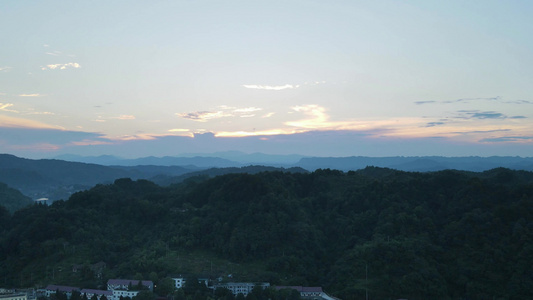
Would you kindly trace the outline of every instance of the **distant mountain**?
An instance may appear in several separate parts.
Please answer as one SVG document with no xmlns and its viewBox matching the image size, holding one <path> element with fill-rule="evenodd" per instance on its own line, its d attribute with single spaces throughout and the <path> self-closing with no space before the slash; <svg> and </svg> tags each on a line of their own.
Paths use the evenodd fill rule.
<svg viewBox="0 0 533 300">
<path fill-rule="evenodd" d="M 51 200 L 66 199 L 74 192 L 86 189 L 100 183 L 107 183 L 119 178 L 147 179 L 163 185 L 179 182 L 193 176 L 206 176 L 211 177 L 231 173 L 251 173 L 275 170 L 292 172 L 311 171 L 318 169 L 334 169 L 344 171 L 357 170 L 372 166 L 414 172 L 428 172 L 452 169 L 479 172 L 501 167 L 517 170 L 533 171 L 533 158 L 511 157 L 440 157 L 436 156 L 420 157 L 305 157 L 297 155 L 270 155 L 259 153 L 248 154 L 236 151 L 214 153 L 209 156 L 174 157 L 148 157 L 133 159 L 124 159 L 113 156 L 104 156 L 86 157 L 63 154 L 62 159 L 85 161 L 80 162 L 51 159 L 34 160 L 21 158 L 11 155 L 0 155 L 0 180 L 34 199 L 47 198 Z M 254 161 L 258 163 L 246 163 Z"/>
<path fill-rule="evenodd" d="M 245 166 L 247 167 L 234 168 L 236 167 L 224 168 L 214 168 L 193 172 L 187 173 L 180 176 L 159 176 L 151 178 L 152 181 L 158 184 L 163 186 L 167 186 L 173 184 L 180 183 L 189 178 L 196 177 L 203 177 L 207 178 L 229 174 L 241 174 L 239 173 L 255 174 L 263 172 L 270 172 L 277 171 L 293 173 L 308 173 L 308 171 L 302 168 L 298 167 L 287 168 L 282 168 L 267 166 Z"/>
<path fill-rule="evenodd" d="M 303 158 L 295 165 L 311 171 L 318 169 L 335 169 L 344 171 L 364 169 L 365 167 L 370 166 L 390 168 L 405 171 L 414 171 L 421 172 L 436 171 L 450 169 L 480 172 L 500 167 L 518 170 L 533 170 L 533 158 L 511 157 L 441 157 L 437 156 L 419 157 L 368 157 L 354 156 L 352 157 L 309 157 Z"/>
<path fill-rule="evenodd" d="M 0 182 L 4 182 L 10 186 L 19 190 L 24 194 L 35 199 L 43 197 L 53 199 L 67 199 L 71 193 L 80 190 L 89 188 L 99 183 L 111 182 L 115 179 L 125 177 L 130 177 L 132 174 L 128 171 L 92 164 L 45 159 L 41 160 L 35 160 L 20 158 L 12 155 L 0 154 Z"/>
<path fill-rule="evenodd" d="M 147 165 L 170 166 L 182 166 L 202 168 L 206 168 L 239 167 L 249 165 L 267 165 L 280 167 L 284 167 L 293 165 L 306 156 L 296 154 L 286 155 L 275 155 L 260 153 L 253 153 L 249 154 L 238 151 L 225 151 L 227 152 L 203 153 L 188 153 L 177 156 L 172 156 L 156 157 L 152 156 L 133 159 L 126 159 L 110 155 L 94 156 L 82 156 L 66 154 L 54 157 L 56 159 L 77 162 L 91 163 L 110 166 L 114 165 L 125 166 Z"/>
<path fill-rule="evenodd" d="M 151 156 L 142 158 L 134 159 L 122 160 L 118 165 L 127 166 L 147 165 L 170 166 L 185 166 L 191 168 L 201 168 L 224 167 L 236 167 L 241 166 L 243 164 L 217 157 L 203 157 L 199 156 L 193 157 L 173 157 L 169 156 L 161 157 L 155 157 Z"/>
<path fill-rule="evenodd" d="M 239 167 L 243 165 L 242 163 L 233 161 L 219 157 L 211 156 L 178 157 L 170 156 L 158 157 L 152 156 L 133 159 L 126 159 L 114 156 L 105 155 L 101 156 L 89 156 L 89 157 L 73 155 L 62 155 L 55 158 L 58 159 L 74 162 L 78 162 L 91 163 L 109 166 L 138 166 L 142 165 L 159 166 L 183 166 L 192 169 L 201 169 L 217 167 Z"/>
<path fill-rule="evenodd" d="M 284 155 L 276 155 L 260 153 L 258 152 L 249 154 L 238 151 L 227 151 L 223 152 L 217 152 L 207 155 L 213 157 L 217 157 L 248 165 L 261 165 L 284 166 L 293 165 L 306 156 L 296 154 Z M 192 157 L 205 156 L 206 154 L 193 153 L 195 154 L 182 154 L 179 156 L 186 157 Z"/>
<path fill-rule="evenodd" d="M 123 159 L 119 157 L 110 155 L 92 156 L 82 156 L 78 155 L 64 154 L 65 155 L 60 155 L 53 158 L 55 159 L 69 161 L 74 162 L 78 162 L 95 164 L 106 165 L 120 165 L 120 163 Z"/>
<path fill-rule="evenodd" d="M 170 176 L 175 176 L 198 170 L 200 169 L 196 167 L 187 168 L 175 166 L 171 167 L 159 166 L 112 167 L 86 163 L 72 162 L 54 159 L 48 159 L 36 160 L 21 158 L 12 155 L 0 154 L 0 182 L 3 182 L 20 191 L 25 195 L 34 199 L 43 198 L 49 198 L 50 200 L 67 199 L 73 193 L 77 191 L 87 189 L 101 183 L 110 183 L 119 178 L 148 179 L 154 176 L 162 174 Z"/>
</svg>

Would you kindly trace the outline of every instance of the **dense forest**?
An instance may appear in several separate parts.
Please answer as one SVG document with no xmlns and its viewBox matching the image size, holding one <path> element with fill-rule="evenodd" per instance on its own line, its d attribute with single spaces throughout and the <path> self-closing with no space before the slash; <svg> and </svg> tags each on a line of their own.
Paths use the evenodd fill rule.
<svg viewBox="0 0 533 300">
<path fill-rule="evenodd" d="M 317 170 L 311 173 L 265 172 L 254 174 L 231 174 L 209 178 L 205 176 L 192 177 L 178 184 L 162 187 L 145 180 L 120 179 L 73 195 L 66 201 L 58 201 L 49 206 L 34 205 L 11 214 L 0 206 L 0 286 L 41 286 L 51 283 L 97 288 L 109 278 L 142 278 L 156 281 L 181 274 L 248 281 L 267 281 L 274 285 L 322 286 L 327 292 L 342 299 L 364 299 L 367 291 L 370 299 L 533 299 L 533 173 L 500 168 L 478 173 L 450 170 L 426 173 L 406 172 L 372 167 L 356 171 Z M 102 274 L 96 274 L 91 265 L 105 261 L 106 267 Z M 84 265 L 81 271 L 73 272 L 72 265 Z"/>
<path fill-rule="evenodd" d="M 27 206 L 31 205 L 33 202 L 29 197 L 25 196 L 19 191 L 10 187 L 4 183 L 0 182 L 0 207 L 4 207 L 11 213 L 16 211 Z"/>
</svg>

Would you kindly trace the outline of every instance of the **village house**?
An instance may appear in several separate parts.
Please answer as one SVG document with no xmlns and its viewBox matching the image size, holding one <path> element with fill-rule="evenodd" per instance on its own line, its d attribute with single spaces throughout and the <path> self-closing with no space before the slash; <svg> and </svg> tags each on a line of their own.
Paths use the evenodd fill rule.
<svg viewBox="0 0 533 300">
<path fill-rule="evenodd" d="M 112 292 L 113 295 L 111 300 L 118 300 L 122 297 L 128 297 L 132 298 L 136 296 L 139 292 L 139 286 L 146 290 L 153 291 L 154 285 L 152 281 L 144 281 L 124 279 L 110 279 L 107 283 L 107 290 Z"/>
<path fill-rule="evenodd" d="M 323 291 L 321 287 L 314 287 L 292 286 L 275 286 L 276 291 L 277 290 L 286 289 L 293 289 L 298 291 L 303 299 L 332 300 L 338 300 L 338 299 L 327 294 Z"/>
<path fill-rule="evenodd" d="M 182 288 L 185 286 L 186 280 L 184 277 L 177 277 L 175 278 L 170 278 L 174 281 L 174 285 L 176 289 Z M 203 284 L 207 287 L 209 283 L 209 279 L 207 278 L 198 278 L 198 283 Z"/>
<path fill-rule="evenodd" d="M 67 299 L 70 299 L 72 295 L 72 292 L 77 291 L 79 292 L 81 290 L 77 287 L 66 286 L 54 285 L 48 285 L 45 289 L 45 294 L 48 298 L 53 294 L 54 294 L 59 291 L 65 293 L 67 297 Z"/>
<path fill-rule="evenodd" d="M 227 283 L 219 283 L 213 286 L 213 287 L 216 291 L 217 288 L 225 288 L 229 290 L 235 295 L 242 294 L 246 297 L 254 288 L 254 287 L 258 286 L 264 289 L 269 287 L 270 283 L 263 282 L 261 283 L 238 282 L 229 282 Z"/>
<path fill-rule="evenodd" d="M 109 300 L 111 300 L 113 297 L 113 291 L 103 290 L 87 289 L 83 289 L 80 291 L 81 295 L 85 294 L 87 298 L 87 299 L 91 299 L 94 296 L 96 296 L 98 300 L 100 300 L 102 296 L 104 296 Z"/>
<path fill-rule="evenodd" d="M 10 294 L 0 294 L 0 300 L 27 300 L 27 294 L 25 293 L 14 293 Z"/>
</svg>

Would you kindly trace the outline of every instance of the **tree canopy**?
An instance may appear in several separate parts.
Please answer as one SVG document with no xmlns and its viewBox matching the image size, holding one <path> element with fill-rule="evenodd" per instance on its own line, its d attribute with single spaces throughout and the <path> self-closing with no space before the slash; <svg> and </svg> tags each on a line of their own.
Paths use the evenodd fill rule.
<svg viewBox="0 0 533 300">
<path fill-rule="evenodd" d="M 235 280 L 267 281 L 274 285 L 322 286 L 328 292 L 343 299 L 362 299 L 367 291 L 373 298 L 446 299 L 532 298 L 533 272 L 533 172 L 498 169 L 476 173 L 449 170 L 429 173 L 417 173 L 370 167 L 359 171 L 318 170 L 311 173 L 264 172 L 256 174 L 232 174 L 210 178 L 196 178 L 168 187 L 160 187 L 150 181 L 123 179 L 72 195 L 68 201 L 58 201 L 49 206 L 35 205 L 15 212 L 9 222 L 0 223 L 0 277 L 13 286 L 28 286 L 55 282 L 72 285 L 85 281 L 98 288 L 109 278 L 160 277 L 162 283 L 172 274 L 187 273 L 215 278 L 232 274 Z M 70 271 L 73 261 L 91 264 L 105 260 L 107 267 L 102 277 L 85 278 Z M 160 289 L 168 294 L 165 284 Z"/>
</svg>

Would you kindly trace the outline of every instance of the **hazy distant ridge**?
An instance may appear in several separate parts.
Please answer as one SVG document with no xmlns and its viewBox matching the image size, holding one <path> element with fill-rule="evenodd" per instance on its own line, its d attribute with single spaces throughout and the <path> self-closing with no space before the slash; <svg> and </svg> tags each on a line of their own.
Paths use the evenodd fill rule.
<svg viewBox="0 0 533 300">
<path fill-rule="evenodd" d="M 363 169 L 368 166 L 382 167 L 406 171 L 426 172 L 452 169 L 478 172 L 501 167 L 517 170 L 533 171 L 533 158 L 511 157 L 373 157 L 354 156 L 350 157 L 304 157 L 297 155 L 271 155 L 258 153 L 248 154 L 234 151 L 187 157 L 149 157 L 134 159 L 124 159 L 112 156 L 87 157 L 66 155 L 60 157 L 70 160 L 50 159 L 33 160 L 0 153 L 0 181 L 19 190 L 25 195 L 35 199 L 43 197 L 55 200 L 68 198 L 71 193 L 88 188 L 100 183 L 108 183 L 120 178 L 147 179 L 163 185 L 178 182 L 192 176 L 215 176 L 229 173 L 242 172 L 249 173 L 276 169 L 291 172 L 313 171 L 317 169 L 334 169 L 345 171 Z"/>
<path fill-rule="evenodd" d="M 479 172 L 501 167 L 518 170 L 533 170 L 533 158 L 511 157 L 441 157 L 437 156 L 419 157 L 369 157 L 356 156 L 352 157 L 318 157 L 302 158 L 296 165 L 310 171 L 329 168 L 345 171 L 362 169 L 368 166 L 385 167 L 405 171 L 411 171 L 424 172 L 451 169 Z"/>
</svg>

